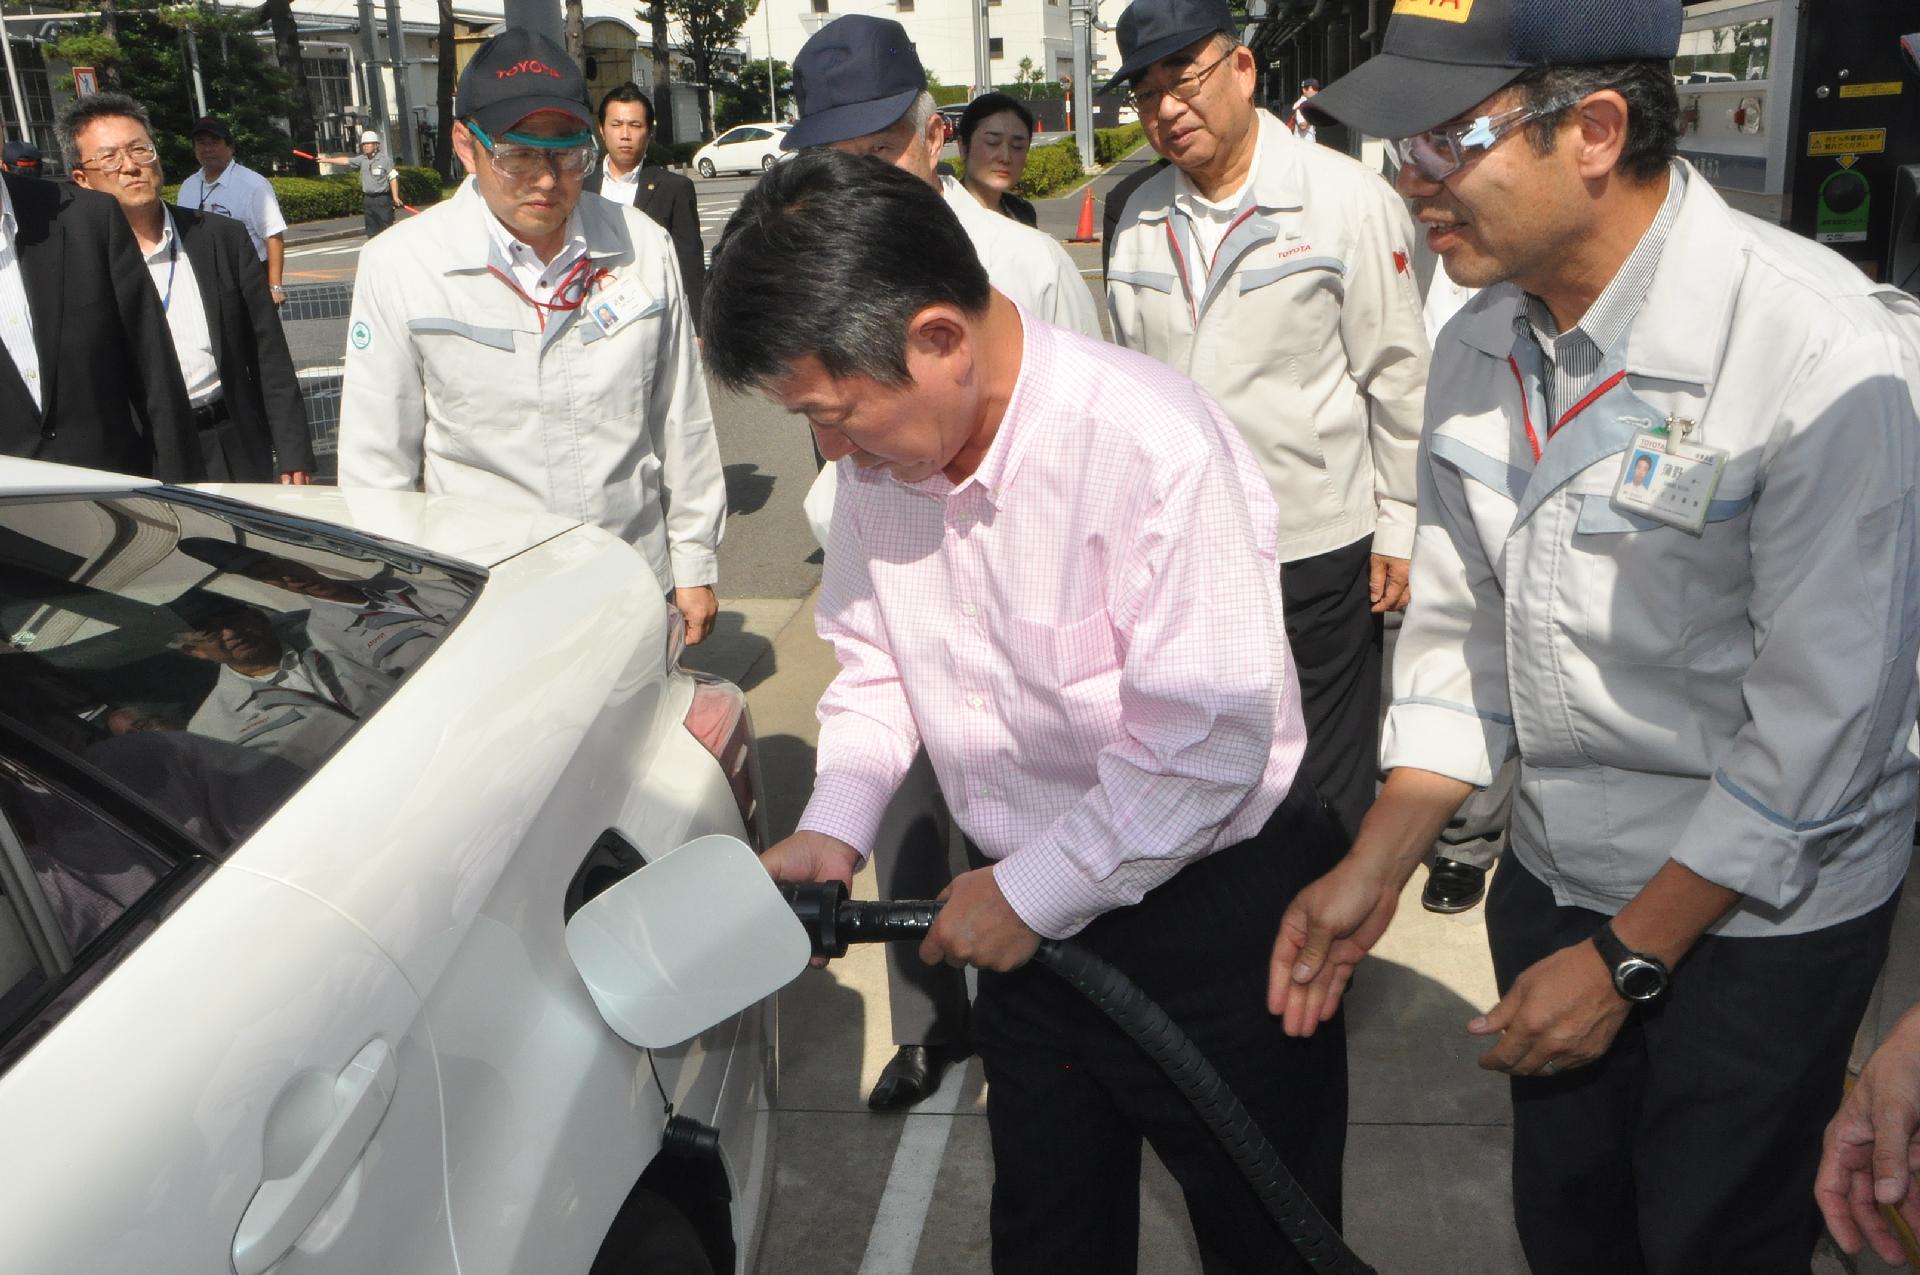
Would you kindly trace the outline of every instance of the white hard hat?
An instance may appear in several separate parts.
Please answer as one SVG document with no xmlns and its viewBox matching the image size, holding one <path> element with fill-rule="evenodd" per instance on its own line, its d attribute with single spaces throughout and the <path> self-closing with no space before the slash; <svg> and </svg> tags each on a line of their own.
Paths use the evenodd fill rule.
<svg viewBox="0 0 1920 1275">
<path fill-rule="evenodd" d="M 379 133 L 374 130 L 369 129 L 362 132 L 359 139 L 361 144 L 373 143 L 378 144 L 381 139 Z"/>
</svg>

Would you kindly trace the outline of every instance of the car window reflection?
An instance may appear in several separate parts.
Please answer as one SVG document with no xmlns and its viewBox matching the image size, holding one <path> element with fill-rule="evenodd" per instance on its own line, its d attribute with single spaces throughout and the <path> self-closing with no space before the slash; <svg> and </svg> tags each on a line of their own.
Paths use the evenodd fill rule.
<svg viewBox="0 0 1920 1275">
<path fill-rule="evenodd" d="M 145 495 L 128 497 L 42 499 L 0 503 L 0 718 L 119 784 L 212 851 L 226 851 L 242 839 L 390 698 L 402 681 L 429 658 L 477 593 L 477 578 L 299 524 L 281 538 L 257 510 L 223 518 L 218 511 Z"/>
</svg>

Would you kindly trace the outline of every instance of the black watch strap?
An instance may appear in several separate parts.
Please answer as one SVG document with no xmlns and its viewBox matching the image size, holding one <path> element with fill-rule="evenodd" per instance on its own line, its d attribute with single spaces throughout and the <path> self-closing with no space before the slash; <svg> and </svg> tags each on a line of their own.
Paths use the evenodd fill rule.
<svg viewBox="0 0 1920 1275">
<path fill-rule="evenodd" d="M 1656 1000 L 1666 991 L 1671 979 L 1671 971 L 1658 957 L 1630 950 L 1613 931 L 1611 922 L 1606 922 L 1594 933 L 1593 941 L 1601 957 L 1609 968 L 1616 992 L 1627 1000 L 1644 1003 Z"/>
</svg>

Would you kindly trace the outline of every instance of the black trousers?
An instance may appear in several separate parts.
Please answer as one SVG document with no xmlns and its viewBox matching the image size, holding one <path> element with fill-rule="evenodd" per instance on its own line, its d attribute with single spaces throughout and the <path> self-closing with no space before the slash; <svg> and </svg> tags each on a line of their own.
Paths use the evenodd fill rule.
<svg viewBox="0 0 1920 1275">
<path fill-rule="evenodd" d="M 920 750 L 886 810 L 876 836 L 873 857 L 879 897 L 884 900 L 935 898 L 957 874 L 952 860 L 963 840 L 953 825 L 925 749 Z M 968 1037 L 969 1005 L 964 970 L 942 963 L 929 966 L 920 961 L 916 944 L 902 942 L 886 944 L 890 1020 L 895 1045 L 942 1045 L 963 1043 Z"/>
<path fill-rule="evenodd" d="M 1282 565 L 1281 578 L 1286 628 L 1301 686 L 1303 711 L 1308 739 L 1301 770 L 1331 809 L 1350 840 L 1375 796 L 1378 768 L 1383 618 L 1370 613 L 1369 579 L 1372 536 L 1354 544 Z"/>
<path fill-rule="evenodd" d="M 1183 1190 L 1207 1275 L 1229 1272 L 1308 1272 L 1211 1134 L 1152 1061 L 1087 1001 L 1048 971 L 1032 964 L 1007 974 L 980 973 L 973 1032 L 988 1082 L 988 1120 L 996 1167 L 991 1209 L 992 1268 L 997 1275 L 1131 1275 L 1136 1270 L 1141 1144 L 1147 1139 Z M 1279 917 L 1296 891 L 1329 869 L 1345 849 L 1318 799 L 1301 784 L 1256 837 L 1191 865 L 1134 906 L 1102 915 L 1074 939 L 1119 968 L 1174 1017 L 1250 1110 L 1308 1195 L 1335 1226 L 1339 1226 L 1347 1099 L 1344 1021 L 1338 1015 L 1307 1040 L 1290 1040 L 1264 1006 L 1267 964 Z"/>
<path fill-rule="evenodd" d="M 392 225 L 395 219 L 395 204 L 390 191 L 363 192 L 363 215 L 366 238 L 371 238 Z"/>
<path fill-rule="evenodd" d="M 1609 1052 L 1596 1063 L 1555 1077 L 1513 1078 L 1513 1210 L 1533 1275 L 1807 1275 L 1821 1223 L 1811 1194 L 1823 1128 L 1839 1103 L 1849 1050 L 1888 945 L 1896 898 L 1862 917 L 1810 933 L 1762 938 L 1703 938 L 1686 958 L 1661 1002 L 1633 1010 Z M 1497 869 L 1487 903 L 1487 925 L 1498 984 L 1503 995 L 1523 970 L 1546 955 L 1590 937 L 1605 915 L 1555 903 L 1549 889 L 1510 854 Z"/>
</svg>

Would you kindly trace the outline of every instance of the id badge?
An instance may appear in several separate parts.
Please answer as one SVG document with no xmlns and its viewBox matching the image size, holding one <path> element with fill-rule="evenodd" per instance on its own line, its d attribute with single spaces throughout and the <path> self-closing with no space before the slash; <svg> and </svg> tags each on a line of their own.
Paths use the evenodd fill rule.
<svg viewBox="0 0 1920 1275">
<path fill-rule="evenodd" d="M 1648 432 L 1636 433 L 1624 457 L 1621 473 L 1611 501 L 1616 508 L 1695 534 L 1700 534 L 1728 459 L 1728 452 Z"/>
<path fill-rule="evenodd" d="M 590 294 L 585 304 L 591 318 L 604 336 L 612 336 L 646 309 L 650 298 L 643 286 L 634 278 L 616 279 Z"/>
</svg>

